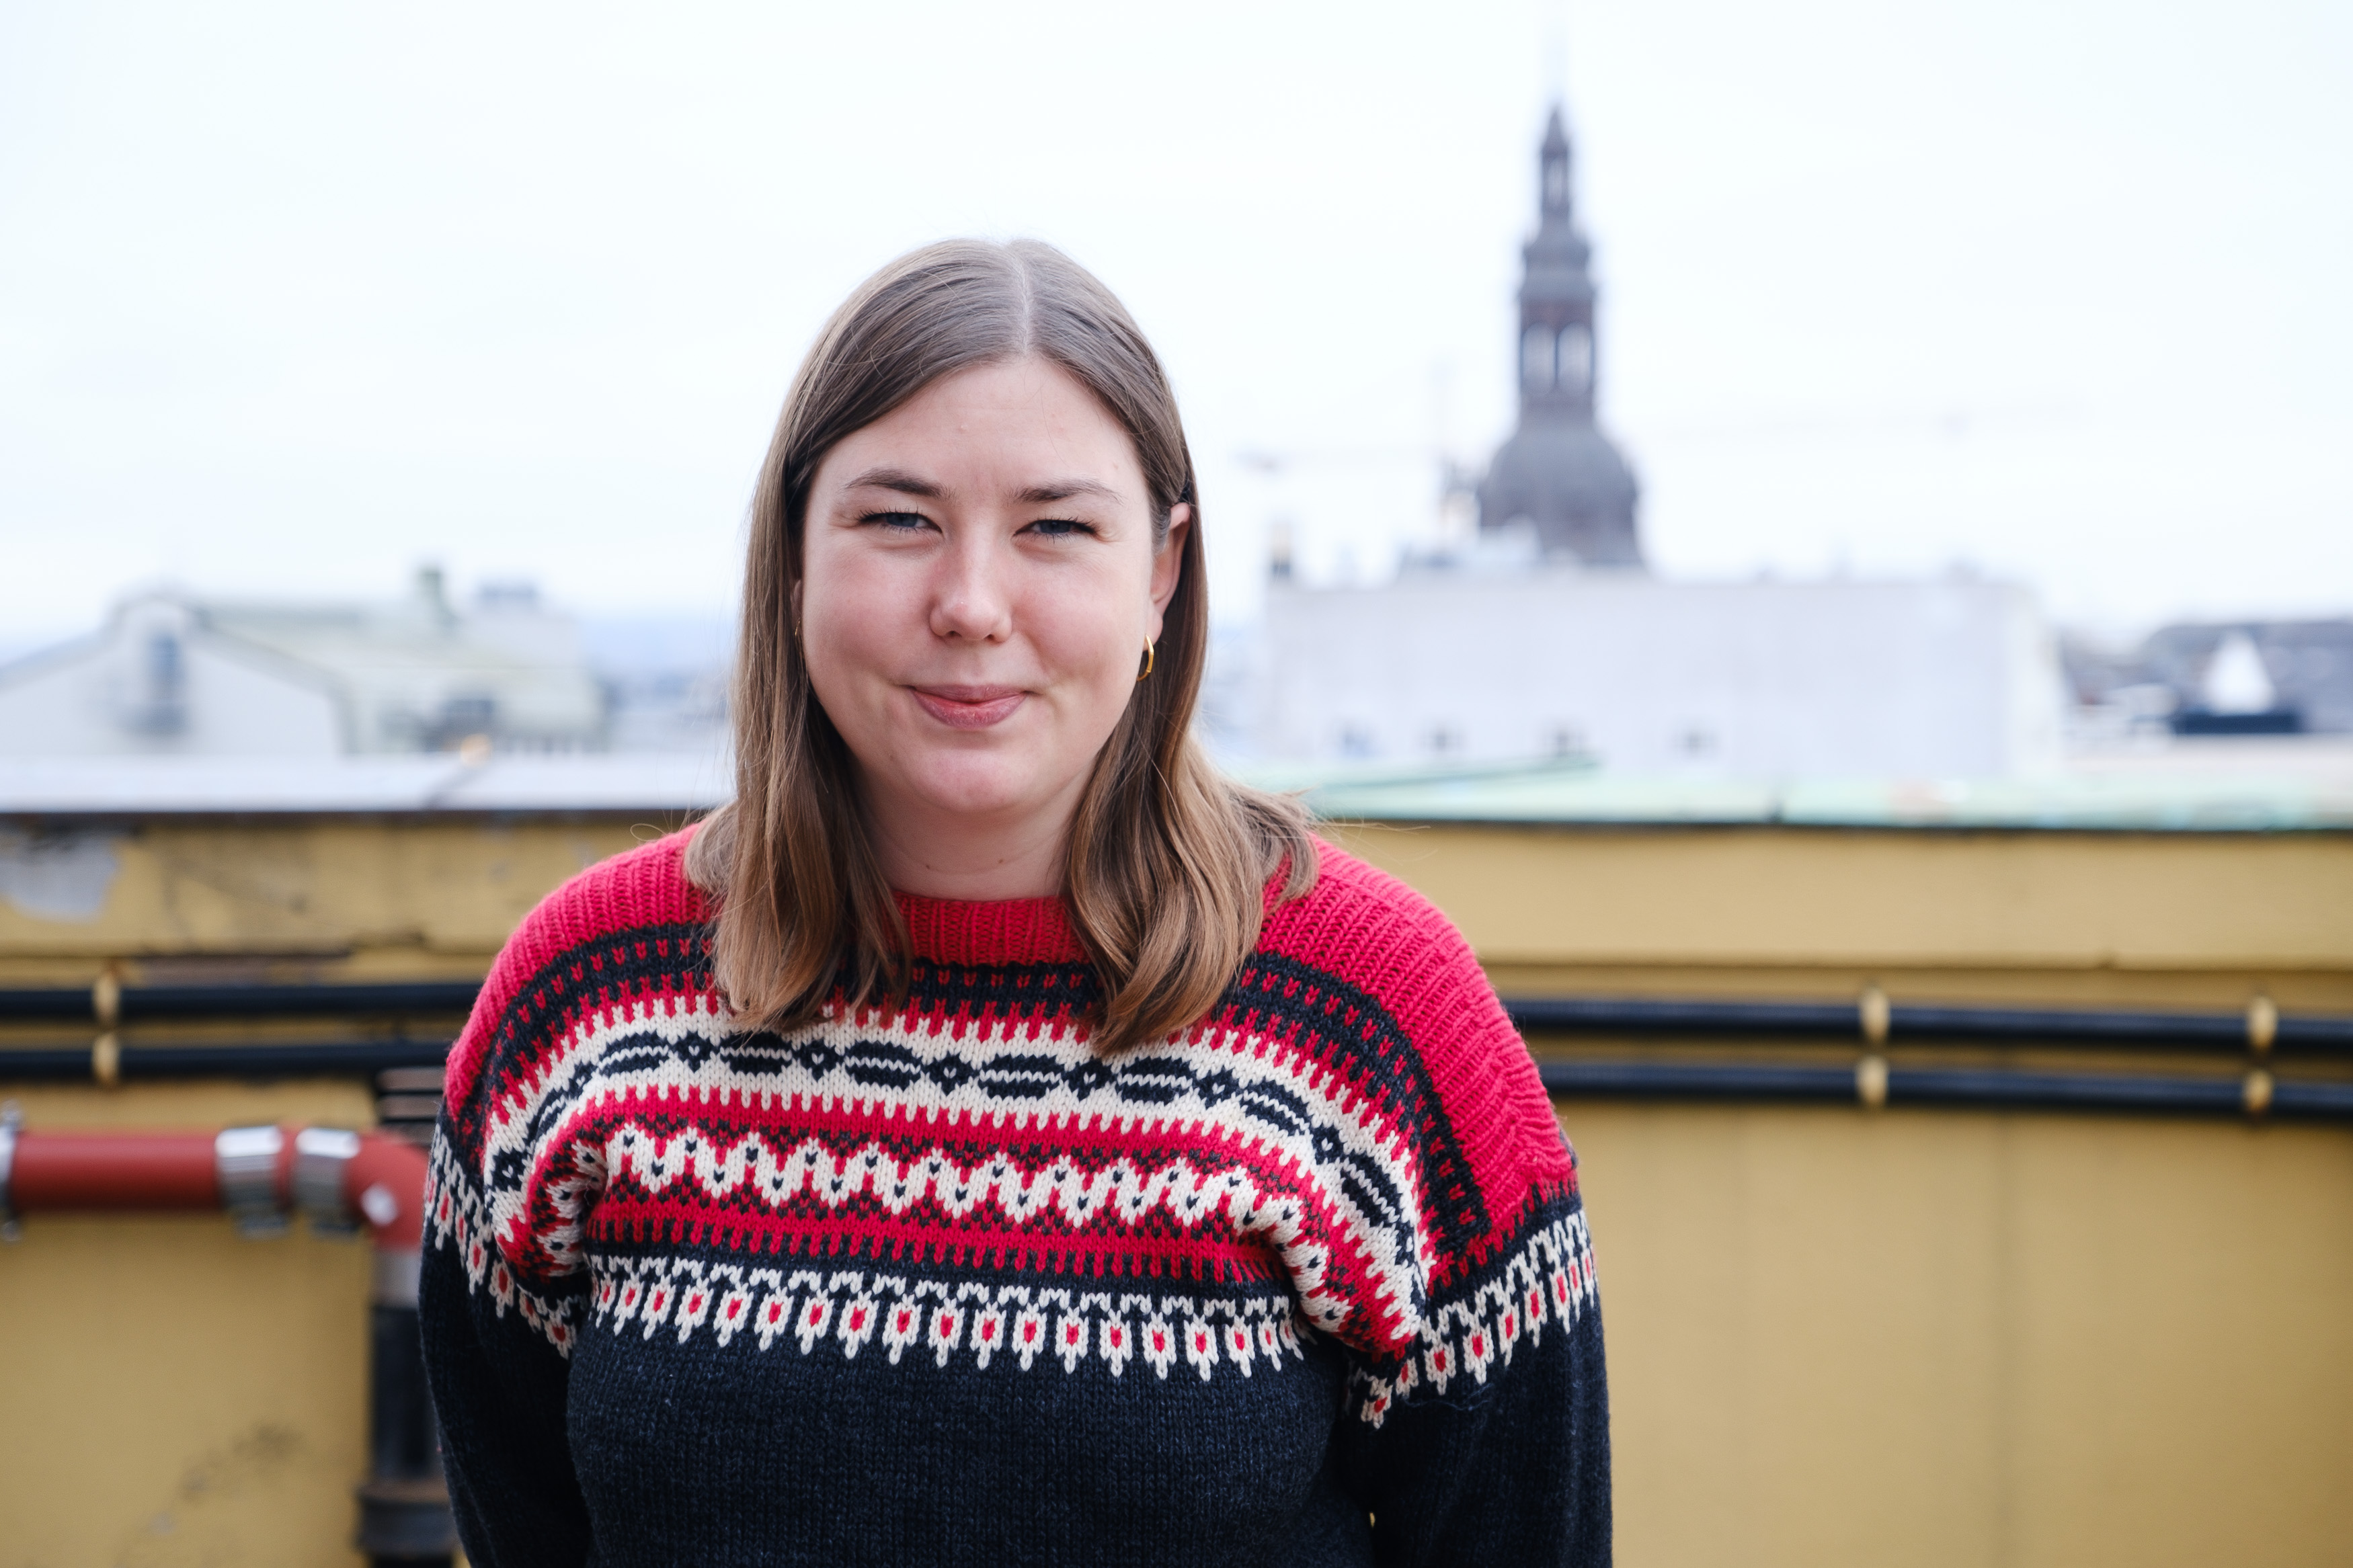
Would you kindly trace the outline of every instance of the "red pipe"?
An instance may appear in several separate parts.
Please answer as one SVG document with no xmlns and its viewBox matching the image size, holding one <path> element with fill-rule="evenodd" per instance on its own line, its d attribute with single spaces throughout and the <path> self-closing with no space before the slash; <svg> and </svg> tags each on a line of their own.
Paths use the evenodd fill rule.
<svg viewBox="0 0 2353 1568">
<path fill-rule="evenodd" d="M 216 1135 L 203 1132 L 107 1131 L 95 1132 L 16 1130 L 12 1155 L 0 1171 L 0 1201 L 16 1213 L 80 1211 L 177 1211 L 215 1209 L 223 1206 Z M 349 1214 L 370 1227 L 375 1247 L 385 1252 L 415 1252 L 420 1247 L 427 1159 L 413 1144 L 379 1133 L 361 1133 L 355 1152 L 342 1165 L 341 1197 Z M 299 1128 L 281 1128 L 271 1187 L 280 1211 L 294 1209 L 292 1170 Z"/>
<path fill-rule="evenodd" d="M 7 1194 L 11 1207 L 20 1212 L 53 1210 L 202 1210 L 220 1207 L 215 1140 L 209 1132 L 22 1131 L 17 1134 Z"/>
<path fill-rule="evenodd" d="M 425 1153 L 408 1142 L 383 1134 L 363 1133 L 359 1151 L 343 1169 L 344 1202 L 370 1226 L 375 1247 L 385 1251 L 417 1251 L 422 1247 L 424 1194 L 427 1179 L 427 1162 Z M 387 1215 L 385 1205 L 397 1204 L 396 1210 Z"/>
</svg>

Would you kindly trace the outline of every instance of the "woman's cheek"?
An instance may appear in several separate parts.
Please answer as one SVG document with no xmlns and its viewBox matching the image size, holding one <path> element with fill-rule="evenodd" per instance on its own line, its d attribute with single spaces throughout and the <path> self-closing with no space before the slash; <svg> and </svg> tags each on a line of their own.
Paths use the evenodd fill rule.
<svg viewBox="0 0 2353 1568">
<path fill-rule="evenodd" d="M 812 601 L 804 621 L 804 637 L 813 678 L 821 677 L 845 697 L 852 689 L 891 685 L 894 670 L 917 668 L 928 638 L 918 585 L 895 581 L 875 563 L 852 560 L 842 563 L 825 579 L 826 593 Z M 864 700 L 874 701 L 874 694 L 869 690 Z"/>
<path fill-rule="evenodd" d="M 1054 647 L 1056 661 L 1069 673 L 1108 685 L 1122 678 L 1132 680 L 1140 666 L 1149 621 L 1148 558 L 1144 563 L 1105 563 L 1105 568 L 1055 584 L 1051 593 L 1039 595 L 1033 624 Z"/>
<path fill-rule="evenodd" d="M 1092 718 L 1108 724 L 1124 705 L 1142 658 L 1143 642 L 1139 634 L 1132 650 L 1128 647 L 1130 616 L 1107 617 L 1098 604 L 1086 615 L 1084 626 L 1075 626 L 1065 621 L 1051 657 L 1071 685 L 1084 692 L 1083 706 Z"/>
</svg>

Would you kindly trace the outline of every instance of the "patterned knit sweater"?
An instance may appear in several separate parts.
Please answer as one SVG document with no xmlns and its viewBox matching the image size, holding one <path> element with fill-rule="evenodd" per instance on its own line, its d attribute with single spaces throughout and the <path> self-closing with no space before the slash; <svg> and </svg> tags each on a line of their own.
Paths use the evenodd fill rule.
<svg viewBox="0 0 2353 1568">
<path fill-rule="evenodd" d="M 738 1031 L 699 958 L 710 907 L 682 875 L 683 834 L 597 865 L 549 897 L 501 952 L 451 1060 L 433 1169 L 422 1306 L 429 1368 L 464 1543 L 474 1564 L 1603 1563 L 1610 1555 L 1608 1429 L 1598 1300 L 1576 1169 L 1528 1057 L 1460 935 L 1419 896 L 1327 846 L 1314 891 L 1278 908 L 1218 1011 L 1187 1031 L 1109 1057 L 1092 1049 L 1083 1022 L 1099 984 L 1056 900 L 973 903 L 902 897 L 917 963 L 903 1009 L 848 1012 L 786 1036 Z"/>
</svg>

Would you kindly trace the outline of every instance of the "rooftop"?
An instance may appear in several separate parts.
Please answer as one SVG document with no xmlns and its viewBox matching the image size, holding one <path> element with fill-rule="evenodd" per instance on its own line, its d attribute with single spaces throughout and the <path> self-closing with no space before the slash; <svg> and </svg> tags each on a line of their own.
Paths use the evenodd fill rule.
<svg viewBox="0 0 2353 1568">
<path fill-rule="evenodd" d="M 2250 747 L 2237 770 L 2221 747 L 2190 753 L 2173 768 L 2152 759 L 2028 780 L 1708 779 L 1618 776 L 1575 763 L 1535 763 L 1478 768 L 1331 763 L 1252 766 L 1242 776 L 1267 788 L 1301 791 L 1319 816 L 1338 819 L 1609 826 L 1774 825 L 1826 828 L 1962 829 L 2227 833 L 2353 830 L 2353 746 L 2308 743 L 2299 749 Z M 453 814 L 688 814 L 723 802 L 732 783 L 730 765 L 720 758 L 659 754 L 535 756 L 491 755 L 318 759 L 54 759 L 0 762 L 0 817 L 54 821 L 188 816 L 309 816 Z"/>
<path fill-rule="evenodd" d="M 1968 829 L 2217 833 L 2353 830 L 2353 748 L 2334 748 L 2338 767 L 2295 767 L 2274 761 L 2268 771 L 2129 769 L 2072 772 L 2037 778 L 1987 780 L 1641 778 L 1609 773 L 1570 763 L 1472 770 L 1253 769 L 1251 780 L 1268 787 L 1303 789 L 1317 815 L 1329 818 L 1411 822 L 1476 822 L 1573 826 L 1785 826 L 1831 828 Z"/>
</svg>

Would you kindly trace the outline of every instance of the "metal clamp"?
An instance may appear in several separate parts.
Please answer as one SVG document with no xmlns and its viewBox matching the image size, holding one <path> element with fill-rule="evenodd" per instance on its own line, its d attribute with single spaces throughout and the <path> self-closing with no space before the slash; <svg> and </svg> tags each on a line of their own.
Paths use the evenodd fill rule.
<svg viewBox="0 0 2353 1568">
<path fill-rule="evenodd" d="M 1864 986 L 1858 999 L 1857 1010 L 1859 1029 L 1862 1037 L 1874 1049 L 1885 1047 L 1892 1026 L 1892 1005 L 1886 993 L 1875 983 Z"/>
<path fill-rule="evenodd" d="M 121 1085 L 121 1049 L 117 1033 L 121 1021 L 123 989 L 118 966 L 111 962 L 100 972 L 91 988 L 92 1016 L 99 1031 L 91 1047 L 91 1073 L 93 1080 L 104 1089 L 113 1089 Z"/>
<path fill-rule="evenodd" d="M 13 1164 L 17 1135 L 22 1124 L 21 1108 L 16 1100 L 10 1100 L 0 1103 L 0 1241 L 14 1242 L 21 1238 L 21 1230 L 12 1202 Z"/>
<path fill-rule="evenodd" d="M 2266 994 L 2258 993 L 2250 1000 L 2246 1014 L 2246 1033 L 2251 1054 L 2260 1061 L 2269 1055 L 2277 1037 L 2280 1020 L 2277 1005 Z"/>
<path fill-rule="evenodd" d="M 1892 1005 L 1886 993 L 1875 983 L 1866 984 L 1858 997 L 1857 1015 L 1859 1029 L 1869 1048 L 1855 1065 L 1856 1099 L 1861 1105 L 1873 1111 L 1883 1108 L 1888 1101 L 1889 1067 L 1884 1052 L 1892 1024 Z"/>
<path fill-rule="evenodd" d="M 287 1227 L 286 1216 L 278 1201 L 277 1169 L 284 1146 L 283 1133 L 275 1125 L 227 1128 L 215 1140 L 216 1179 L 223 1205 L 228 1210 L 240 1234 L 252 1239 L 281 1235 Z"/>
<path fill-rule="evenodd" d="M 309 1217 L 317 1234 L 348 1237 L 356 1231 L 358 1221 L 343 1196 L 343 1176 L 350 1161 L 358 1154 L 362 1143 L 356 1131 L 312 1126 L 296 1133 L 292 1171 L 292 1194 L 295 1208 Z"/>
<path fill-rule="evenodd" d="M 1855 1069 L 1856 1093 L 1858 1102 L 1868 1110 L 1883 1110 L 1887 1102 L 1889 1088 L 1889 1066 L 1885 1058 L 1874 1052 L 1858 1058 Z"/>
<path fill-rule="evenodd" d="M 362 1516 L 355 1544 L 374 1562 L 447 1561 L 459 1546 L 445 1479 L 437 1474 L 424 1477 L 378 1477 L 358 1487 Z"/>
<path fill-rule="evenodd" d="M 373 1255 L 370 1300 L 374 1305 L 416 1309 L 418 1305 L 421 1277 L 421 1251 L 414 1249 L 390 1249 L 378 1247 Z"/>
<path fill-rule="evenodd" d="M 2259 992 L 2251 998 L 2246 1012 L 2246 1031 L 2251 1064 L 2242 1084 L 2242 1107 L 2250 1120 L 2262 1121 L 2270 1114 L 2275 1097 L 2276 1083 L 2269 1068 L 2272 1050 L 2279 1030 L 2279 1008 L 2268 994 Z"/>
</svg>

